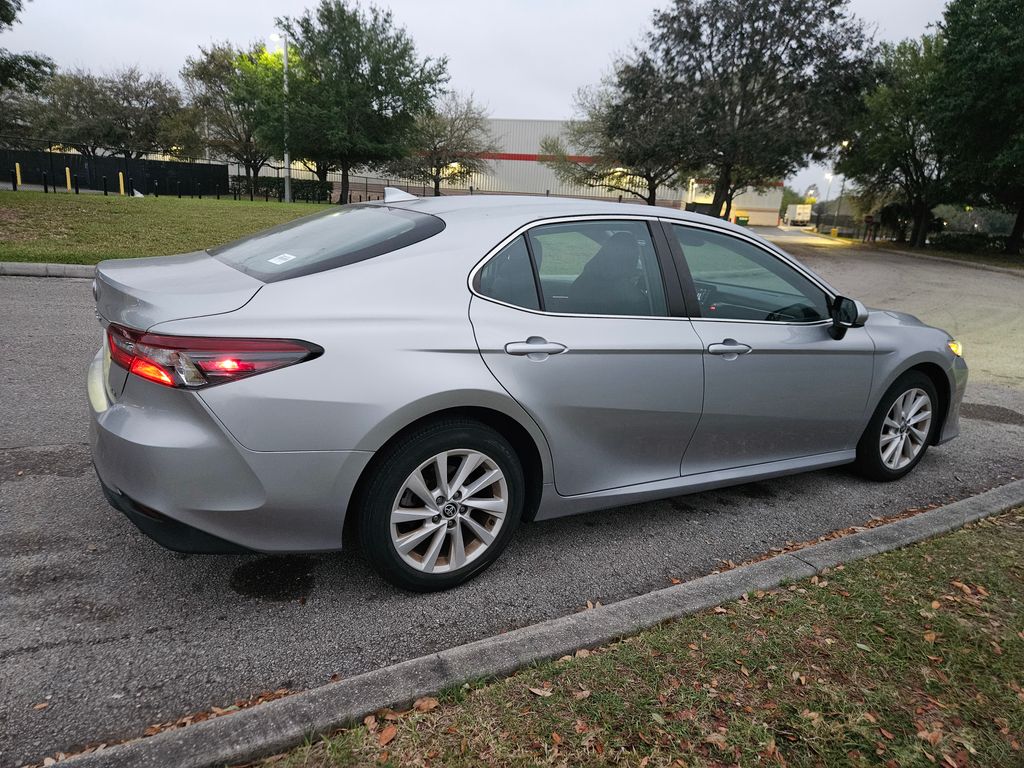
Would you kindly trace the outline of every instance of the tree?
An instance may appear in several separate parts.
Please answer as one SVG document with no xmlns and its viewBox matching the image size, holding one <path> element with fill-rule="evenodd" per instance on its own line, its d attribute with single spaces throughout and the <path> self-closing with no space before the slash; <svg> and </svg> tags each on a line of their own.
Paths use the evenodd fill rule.
<svg viewBox="0 0 1024 768">
<path fill-rule="evenodd" d="M 267 55 L 262 46 L 254 46 L 247 50 L 240 50 L 228 43 L 216 43 L 207 48 L 200 48 L 200 56 L 187 58 L 181 74 L 190 103 L 202 114 L 203 142 L 217 157 L 229 159 L 244 167 L 247 189 L 252 191 L 260 169 L 272 158 L 272 147 L 257 136 L 262 116 L 261 99 L 265 101 L 264 90 L 276 84 L 276 79 L 261 70 L 272 66 L 270 62 L 260 62 Z M 274 80 L 270 85 L 266 83 L 267 78 Z"/>
<path fill-rule="evenodd" d="M 786 185 L 783 188 L 783 192 L 780 210 L 780 216 L 784 215 L 789 205 L 794 204 L 801 204 L 805 202 L 805 197 L 790 186 Z"/>
<path fill-rule="evenodd" d="M 668 10 L 656 13 L 648 50 L 635 52 L 634 59 L 650 58 L 667 86 L 665 95 L 675 114 L 702 127 L 700 148 L 705 165 L 714 180 L 713 212 L 728 215 L 733 197 L 747 187 L 763 187 L 803 166 L 808 159 L 820 159 L 842 139 L 856 97 L 871 80 L 874 49 L 863 22 L 848 12 L 848 0 L 676 0 Z"/>
<path fill-rule="evenodd" d="M 19 89 L 34 90 L 53 73 L 54 67 L 52 60 L 42 55 L 33 53 L 15 54 L 0 47 L 0 92 L 10 89 Z M 0 0 L 0 32 L 10 29 L 17 20 L 17 16 L 23 10 L 24 0 Z"/>
<path fill-rule="evenodd" d="M 27 111 L 32 133 L 38 138 L 73 147 L 81 154 L 92 157 L 100 153 L 110 139 L 110 118 L 115 106 L 103 79 L 84 70 L 75 70 L 56 74 L 46 82 Z"/>
<path fill-rule="evenodd" d="M 935 81 L 934 95 L 939 142 L 950 157 L 951 175 L 958 189 L 982 203 L 1000 205 L 1014 212 L 1017 218 L 1005 249 L 1010 254 L 1020 254 L 1024 235 L 1024 75 L 1024 5 L 1018 0 L 952 0 L 946 8 L 942 28 L 946 43 L 942 53 L 941 74 Z"/>
<path fill-rule="evenodd" d="M 497 151 L 497 145 L 488 128 L 486 110 L 474 101 L 471 95 L 463 96 L 450 91 L 444 95 L 437 104 L 417 117 L 410 139 L 411 153 L 405 158 L 389 166 L 389 171 L 395 175 L 431 185 L 435 196 L 440 196 L 442 182 L 453 184 L 467 181 L 475 175 L 489 172 L 489 163 L 485 155 Z"/>
<path fill-rule="evenodd" d="M 350 170 L 357 167 L 388 163 L 407 154 L 409 141 L 417 116 L 426 110 L 447 78 L 447 59 L 418 59 L 414 43 L 403 27 L 396 27 L 391 13 L 372 6 L 367 13 L 346 0 L 322 0 L 317 8 L 297 18 L 279 18 L 278 23 L 287 33 L 296 53 L 294 66 L 289 52 L 288 146 L 296 156 L 313 162 L 318 170 L 336 166 L 342 174 L 340 202 L 347 202 Z M 272 143 L 283 149 L 284 125 L 272 130 Z"/>
<path fill-rule="evenodd" d="M 600 87 L 581 90 L 577 95 L 576 109 L 583 117 L 568 123 L 565 137 L 545 137 L 541 144 L 543 160 L 563 182 L 621 192 L 640 198 L 650 205 L 656 205 L 658 188 L 677 186 L 683 173 L 693 168 L 693 149 L 696 145 L 693 123 L 684 115 L 676 115 L 664 96 L 666 84 L 650 60 L 641 58 L 634 62 L 620 62 L 615 75 Z"/>
<path fill-rule="evenodd" d="M 919 40 L 906 40 L 894 45 L 882 45 L 880 84 L 864 97 L 864 113 L 854 124 L 850 143 L 841 153 L 836 168 L 860 186 L 869 198 L 897 197 L 907 203 L 913 222 L 910 239 L 910 245 L 920 247 L 925 245 L 931 218 L 931 209 L 945 198 L 947 191 L 945 154 L 935 140 L 935 116 L 932 95 L 940 70 L 943 42 L 941 36 L 925 35 Z"/>
<path fill-rule="evenodd" d="M 178 117 L 182 108 L 180 92 L 170 81 L 158 74 L 144 74 L 136 67 L 127 67 L 102 80 L 102 85 L 107 91 L 111 109 L 106 140 L 108 146 L 127 157 L 140 157 L 147 152 L 174 150 L 175 132 L 168 130 L 169 123 Z"/>
</svg>

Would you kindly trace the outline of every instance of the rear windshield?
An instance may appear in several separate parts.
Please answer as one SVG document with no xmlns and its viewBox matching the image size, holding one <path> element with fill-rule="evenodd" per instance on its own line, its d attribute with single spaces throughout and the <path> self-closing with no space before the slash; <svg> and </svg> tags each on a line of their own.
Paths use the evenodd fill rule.
<svg viewBox="0 0 1024 768">
<path fill-rule="evenodd" d="M 210 255 L 225 263 L 265 282 L 270 282 L 314 273 L 350 264 L 384 254 L 424 240 L 442 231 L 445 225 L 443 220 L 431 215 L 377 205 L 364 205 L 339 206 L 260 232 L 237 241 L 207 250 Z"/>
</svg>

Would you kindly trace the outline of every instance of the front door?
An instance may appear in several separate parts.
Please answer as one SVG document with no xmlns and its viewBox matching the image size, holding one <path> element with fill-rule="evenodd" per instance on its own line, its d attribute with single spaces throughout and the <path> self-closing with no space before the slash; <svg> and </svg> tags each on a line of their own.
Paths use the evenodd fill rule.
<svg viewBox="0 0 1024 768">
<path fill-rule="evenodd" d="M 854 449 L 863 427 L 872 378 L 874 345 L 865 328 L 849 329 L 841 341 L 828 335 L 831 323 L 826 292 L 806 275 L 754 242 L 698 227 L 669 226 L 691 278 L 700 317 L 692 320 L 704 350 L 705 395 L 702 419 L 686 451 L 680 472 L 685 475 Z"/>
</svg>

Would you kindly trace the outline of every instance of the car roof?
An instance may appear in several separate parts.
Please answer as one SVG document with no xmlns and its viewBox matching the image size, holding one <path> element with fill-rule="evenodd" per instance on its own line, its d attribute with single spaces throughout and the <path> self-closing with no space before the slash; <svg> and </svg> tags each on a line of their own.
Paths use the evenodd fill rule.
<svg viewBox="0 0 1024 768">
<path fill-rule="evenodd" d="M 473 219 L 482 215 L 504 218 L 522 218 L 523 222 L 547 218 L 594 215 L 603 216 L 654 216 L 714 226 L 751 235 L 749 230 L 710 216 L 663 206 L 650 206 L 634 203 L 621 203 L 609 200 L 506 194 L 475 194 L 471 195 L 445 195 L 434 197 L 419 197 L 414 200 L 379 203 L 385 205 L 431 214 L 450 222 L 463 218 Z"/>
</svg>

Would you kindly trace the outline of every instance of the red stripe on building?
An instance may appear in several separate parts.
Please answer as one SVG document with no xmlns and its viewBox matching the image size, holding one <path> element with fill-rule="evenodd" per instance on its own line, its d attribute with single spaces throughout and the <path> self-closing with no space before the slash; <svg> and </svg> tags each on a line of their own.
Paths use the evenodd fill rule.
<svg viewBox="0 0 1024 768">
<path fill-rule="evenodd" d="M 545 155 L 521 153 L 489 152 L 481 153 L 482 158 L 488 160 L 501 160 L 520 161 L 537 162 L 554 159 L 553 156 Z M 589 156 L 573 156 L 571 155 L 566 158 L 573 162 L 584 163 L 590 163 L 594 161 L 594 158 Z"/>
</svg>

